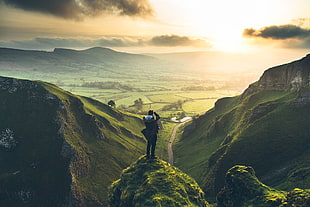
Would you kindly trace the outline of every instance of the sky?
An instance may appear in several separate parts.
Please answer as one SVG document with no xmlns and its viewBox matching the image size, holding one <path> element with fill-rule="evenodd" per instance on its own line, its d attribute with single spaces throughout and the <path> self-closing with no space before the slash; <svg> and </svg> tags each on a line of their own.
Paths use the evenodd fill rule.
<svg viewBox="0 0 310 207">
<path fill-rule="evenodd" d="M 264 52 L 273 50 L 286 51 L 291 55 L 300 56 L 309 52 L 310 46 L 310 0 L 197 0 L 54 0 L 0 0 L 0 47 L 8 47 L 24 49 L 52 50 L 57 47 L 81 49 L 98 46 L 107 47 L 118 50 L 138 53 L 147 52 L 211 51 L 237 52 L 244 53 L 256 51 Z"/>
</svg>

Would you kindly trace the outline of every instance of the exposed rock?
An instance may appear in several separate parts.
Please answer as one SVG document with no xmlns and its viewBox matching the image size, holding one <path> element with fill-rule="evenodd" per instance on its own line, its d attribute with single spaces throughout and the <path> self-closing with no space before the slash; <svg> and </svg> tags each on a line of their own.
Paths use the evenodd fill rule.
<svg viewBox="0 0 310 207">
<path fill-rule="evenodd" d="M 293 105 L 297 107 L 301 107 L 306 105 L 310 103 L 310 92 L 309 88 L 303 88 L 298 91 L 298 95 L 295 101 L 294 103 L 293 101 Z"/>
<path fill-rule="evenodd" d="M 267 102 L 266 103 L 260 104 L 252 110 L 252 112 L 249 119 L 250 121 L 254 121 L 254 120 L 259 118 L 270 112 L 276 108 L 279 104 L 280 103 Z"/>
<path fill-rule="evenodd" d="M 14 133 L 11 129 L 7 128 L 8 129 L 4 129 L 0 134 L 0 146 L 5 148 L 6 149 L 10 149 L 10 150 L 14 148 L 15 146 L 16 148 L 17 143 L 18 143 L 16 139 L 14 137 Z"/>
<path fill-rule="evenodd" d="M 259 80 L 255 83 L 250 85 L 245 91 L 242 96 L 243 98 L 249 94 L 262 90 L 271 90 L 286 91 L 295 89 L 299 89 L 305 87 L 309 87 L 310 81 L 310 54 L 300 60 L 290 63 L 274 67 L 266 70 Z"/>
<path fill-rule="evenodd" d="M 66 158 L 69 159 L 71 159 L 76 153 L 76 152 L 72 146 L 64 139 L 64 140 L 61 150 L 61 155 Z"/>
<path fill-rule="evenodd" d="M 258 82 L 259 87 L 261 87 L 267 89 L 279 89 L 277 90 L 293 89 L 310 86 L 309 85 L 310 60 L 310 55 L 307 55 L 306 57 L 300 60 L 287 64 L 275 67 L 265 71 L 263 75 Z"/>
<path fill-rule="evenodd" d="M 18 193 L 17 191 L 17 195 L 20 200 L 21 200 L 23 204 L 27 204 L 28 203 L 32 201 L 30 200 L 32 200 L 34 196 L 34 192 L 33 192 L 29 189 L 21 189 Z"/>
</svg>

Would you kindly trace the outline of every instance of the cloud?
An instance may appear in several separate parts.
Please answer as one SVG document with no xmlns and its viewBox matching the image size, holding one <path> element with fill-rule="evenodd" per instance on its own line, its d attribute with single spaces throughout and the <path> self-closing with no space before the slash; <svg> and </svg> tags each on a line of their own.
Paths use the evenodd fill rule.
<svg viewBox="0 0 310 207">
<path fill-rule="evenodd" d="M 156 46 L 166 46 L 170 47 L 181 46 L 198 46 L 202 47 L 206 46 L 210 47 L 212 45 L 209 45 L 206 41 L 199 39 L 191 39 L 191 38 L 186 36 L 170 35 L 162 35 L 160 36 L 156 36 L 152 38 L 149 42 L 149 44 Z"/>
<path fill-rule="evenodd" d="M 243 34 L 243 36 L 250 38 L 256 38 L 258 37 L 268 39 L 282 40 L 294 38 L 299 39 L 303 39 L 310 38 L 310 30 L 308 29 L 304 29 L 298 26 L 289 24 L 287 25 L 283 25 L 277 26 L 275 25 L 262 28 L 258 30 L 251 28 L 244 29 Z"/>
<path fill-rule="evenodd" d="M 108 13 L 127 16 L 137 16 L 144 17 L 153 15 L 154 12 L 149 0 L 26 0 L 0 0 L 0 2 L 3 2 L 10 6 L 30 11 L 37 11 L 42 13 L 46 13 L 65 18 L 70 19 L 82 20 L 85 17 L 91 17 L 99 15 L 103 13 Z"/>
<path fill-rule="evenodd" d="M 278 46 L 288 48 L 301 48 L 305 49 L 310 48 L 310 29 L 306 29 L 300 26 L 289 24 L 286 25 L 278 25 L 280 26 L 275 25 L 261 28 L 257 30 L 252 28 L 248 28 L 244 29 L 243 34 L 244 37 L 255 39 L 255 43 L 261 43 L 259 44 L 265 43 L 270 44 L 270 40 L 274 41 Z M 294 21 L 298 22 L 301 25 L 306 26 L 310 21 L 306 18 L 302 19 L 298 19 Z"/>
</svg>

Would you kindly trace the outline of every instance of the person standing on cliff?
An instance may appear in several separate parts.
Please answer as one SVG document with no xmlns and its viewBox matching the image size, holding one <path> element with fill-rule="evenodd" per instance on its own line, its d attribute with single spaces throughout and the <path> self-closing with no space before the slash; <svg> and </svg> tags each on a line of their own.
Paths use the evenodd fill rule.
<svg viewBox="0 0 310 207">
<path fill-rule="evenodd" d="M 151 158 L 152 159 L 156 158 L 155 155 L 155 149 L 157 140 L 157 136 L 159 128 L 158 120 L 160 119 L 160 116 L 155 112 L 153 110 L 149 110 L 147 116 L 143 117 L 143 120 L 146 128 L 141 131 L 143 133 L 147 140 L 147 144 L 146 153 L 147 158 Z"/>
</svg>

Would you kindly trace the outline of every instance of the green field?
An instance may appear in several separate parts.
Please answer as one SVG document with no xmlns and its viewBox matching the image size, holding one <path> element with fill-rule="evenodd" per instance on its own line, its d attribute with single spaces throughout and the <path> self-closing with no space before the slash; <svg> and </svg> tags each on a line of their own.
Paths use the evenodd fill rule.
<svg viewBox="0 0 310 207">
<path fill-rule="evenodd" d="M 168 105 L 172 105 L 176 103 L 181 103 L 180 108 L 172 108 L 168 110 L 172 112 L 169 115 L 183 110 L 188 116 L 200 114 L 201 115 L 214 106 L 215 101 L 220 98 L 228 96 L 233 96 L 241 92 L 241 90 L 234 90 L 220 89 L 205 91 L 185 91 L 179 90 L 177 86 L 181 87 L 180 80 L 170 81 L 153 80 L 153 82 L 147 82 L 131 79 L 131 82 L 136 82 L 134 83 L 128 84 L 128 79 L 115 78 L 115 79 L 101 77 L 89 76 L 86 78 L 82 78 L 77 74 L 72 75 L 68 74 L 55 74 L 24 71 L 1 71 L 1 75 L 5 76 L 29 79 L 38 80 L 42 80 L 53 83 L 66 90 L 74 94 L 93 98 L 101 102 L 106 103 L 110 100 L 115 101 L 117 107 L 122 106 L 122 108 L 132 108 L 133 110 L 134 101 L 141 98 L 143 102 L 143 107 L 140 111 L 145 111 L 151 109 L 159 111 L 163 111 L 163 108 Z M 108 82 L 119 83 L 131 86 L 135 90 L 128 90 L 120 88 L 106 88 L 86 87 L 82 84 L 89 83 L 93 83 L 95 82 L 100 82 L 104 83 Z M 185 81 L 186 86 L 195 85 L 195 81 Z M 164 85 L 165 90 L 162 89 Z M 156 86 L 158 83 L 159 87 Z"/>
</svg>

